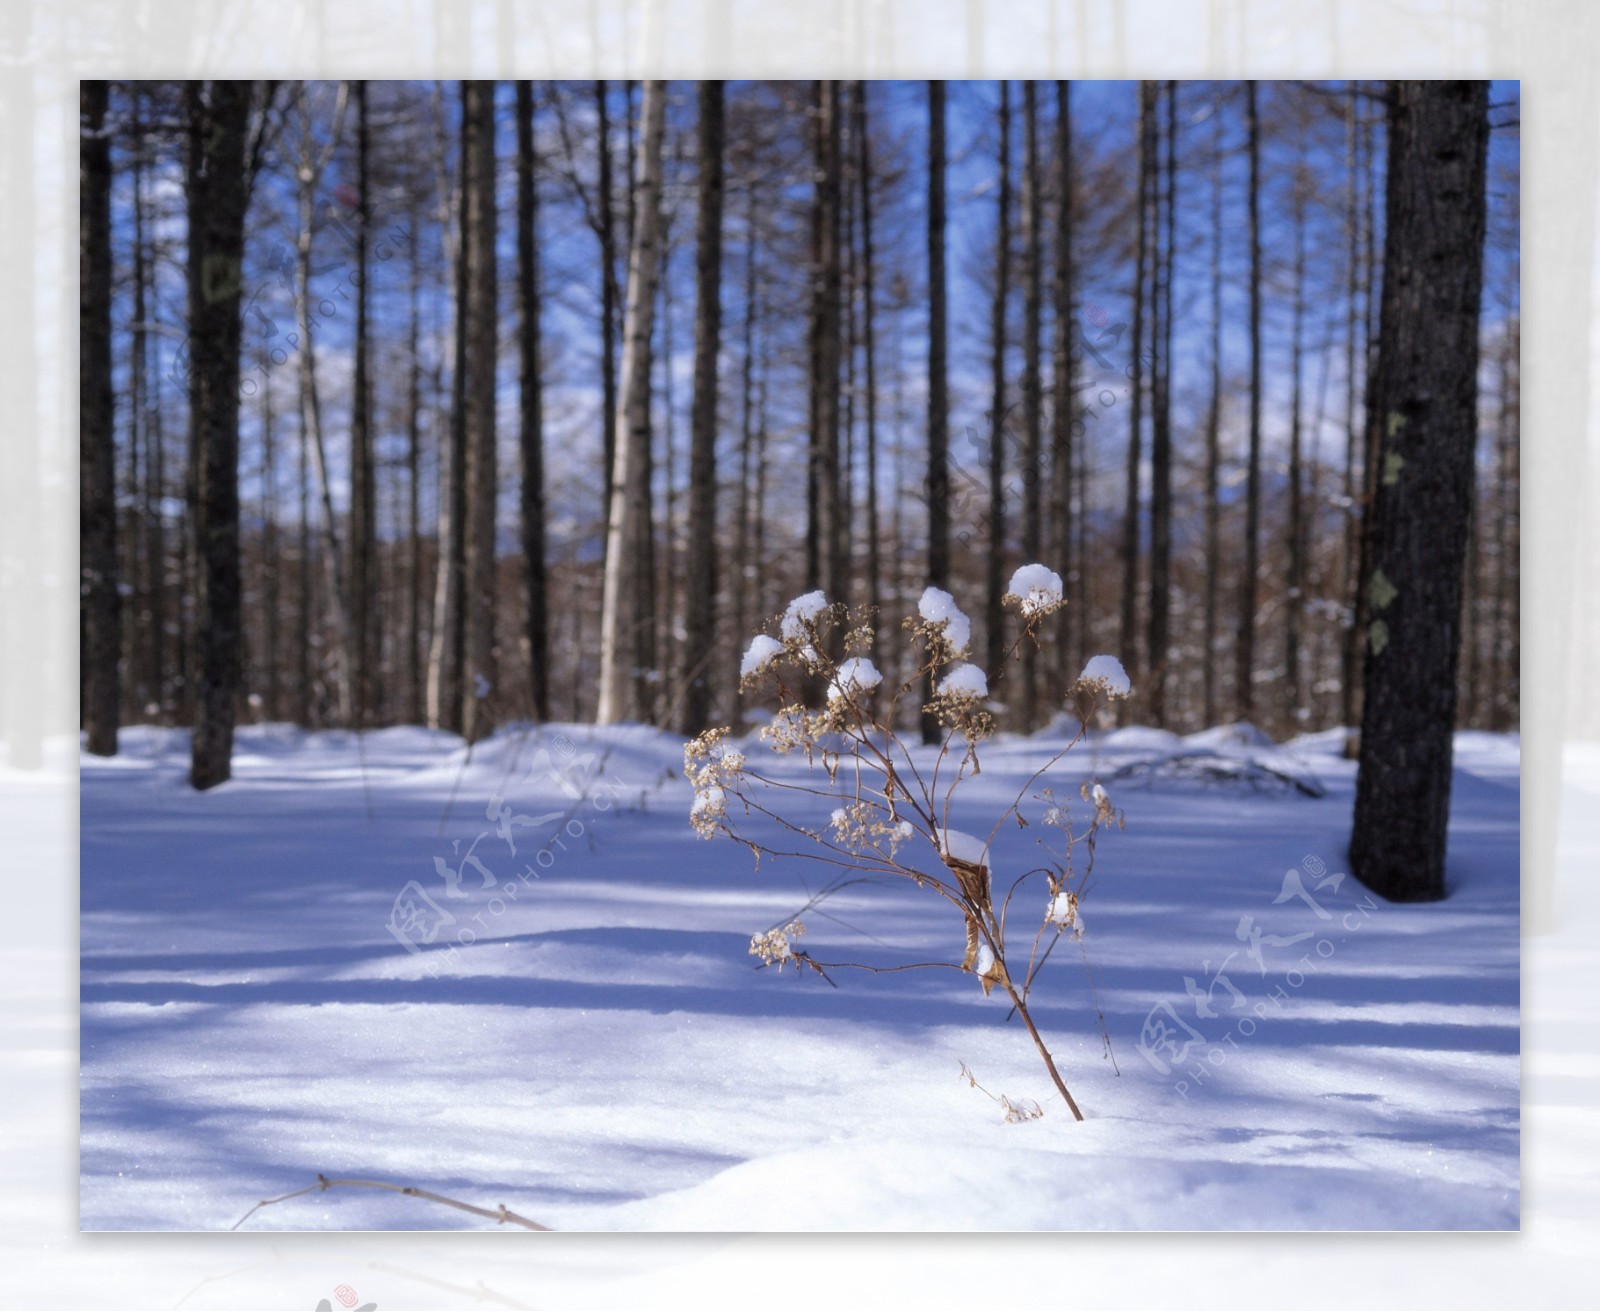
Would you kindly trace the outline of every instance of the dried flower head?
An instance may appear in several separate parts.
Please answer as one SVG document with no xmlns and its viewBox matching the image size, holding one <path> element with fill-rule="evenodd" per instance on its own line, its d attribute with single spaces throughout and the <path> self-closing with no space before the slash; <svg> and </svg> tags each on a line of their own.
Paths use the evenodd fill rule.
<svg viewBox="0 0 1600 1312">
<path fill-rule="evenodd" d="M 748 954 L 758 956 L 764 965 L 774 965 L 781 969 L 784 964 L 795 960 L 791 941 L 805 934 L 805 925 L 796 919 L 782 927 L 767 930 L 752 936 Z"/>
</svg>

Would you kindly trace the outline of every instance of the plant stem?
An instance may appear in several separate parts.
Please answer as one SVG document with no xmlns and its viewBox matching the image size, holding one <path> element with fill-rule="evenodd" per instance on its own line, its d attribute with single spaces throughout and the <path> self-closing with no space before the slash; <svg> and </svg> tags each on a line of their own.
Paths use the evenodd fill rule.
<svg viewBox="0 0 1600 1312">
<path fill-rule="evenodd" d="M 1006 988 L 1012 999 L 1018 1013 L 1022 1019 L 1035 1043 L 1054 1083 L 1066 1101 L 1076 1120 L 1081 1122 L 1085 1119 L 1058 1070 L 1037 1028 L 1032 1020 L 1025 1003 L 1007 975 L 1005 979 Z"/>
</svg>

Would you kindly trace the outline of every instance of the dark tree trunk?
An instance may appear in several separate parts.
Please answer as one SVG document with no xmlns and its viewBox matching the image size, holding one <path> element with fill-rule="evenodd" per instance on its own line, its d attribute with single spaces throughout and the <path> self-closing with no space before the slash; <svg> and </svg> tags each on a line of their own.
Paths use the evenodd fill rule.
<svg viewBox="0 0 1600 1312">
<path fill-rule="evenodd" d="M 132 153 L 132 243 L 133 319 L 130 367 L 130 425 L 136 450 L 141 438 L 145 453 L 144 476 L 141 488 L 131 489 L 139 505 L 143 536 L 143 570 L 136 582 L 141 607 L 131 635 L 136 648 L 130 655 L 137 695 L 134 711 L 140 717 L 159 717 L 163 699 L 164 534 L 162 524 L 164 462 L 156 404 L 152 403 L 150 356 L 151 259 L 146 242 L 144 188 L 145 148 L 140 87 L 131 88 L 134 143 Z"/>
<path fill-rule="evenodd" d="M 1254 652 L 1261 490 L 1261 415 L 1262 407 L 1261 266 L 1258 92 L 1256 81 L 1246 82 L 1247 143 L 1249 160 L 1248 223 L 1250 254 L 1249 299 L 1250 372 L 1249 449 L 1246 486 L 1246 516 L 1244 560 L 1241 572 L 1236 650 L 1236 711 L 1239 718 L 1248 720 L 1254 713 Z"/>
<path fill-rule="evenodd" d="M 1383 290 L 1380 322 L 1377 411 L 1383 417 L 1378 479 L 1369 534 L 1370 596 L 1360 757 L 1350 854 L 1353 873 L 1376 892 L 1400 902 L 1443 897 L 1460 638 L 1462 584 L 1477 421 L 1478 337 L 1485 224 L 1488 84 L 1484 82 L 1400 82 L 1391 85 Z"/>
<path fill-rule="evenodd" d="M 1306 544 L 1302 415 L 1306 250 L 1307 236 L 1305 211 L 1310 180 L 1303 167 L 1297 172 L 1293 201 L 1293 218 L 1295 229 L 1295 255 L 1291 345 L 1291 401 L 1289 463 L 1287 569 L 1285 609 L 1285 706 L 1290 733 L 1298 730 L 1304 697 L 1302 683 L 1302 639 L 1306 576 Z"/>
<path fill-rule="evenodd" d="M 519 436 L 521 453 L 520 518 L 526 598 L 525 646 L 529 670 L 529 696 L 533 717 L 542 722 L 549 718 L 549 657 L 547 597 L 546 530 L 543 454 L 543 403 L 540 367 L 541 341 L 541 300 L 538 234 L 539 211 L 533 92 L 530 81 L 516 82 L 517 157 L 517 277 L 519 322 L 520 394 Z"/>
<path fill-rule="evenodd" d="M 115 406 L 112 379 L 111 305 L 112 299 L 111 198 L 112 170 L 106 120 L 110 83 L 86 80 L 80 84 L 80 462 L 81 567 L 80 620 L 83 697 L 81 714 L 88 752 L 108 757 L 117 753 L 121 696 L 119 668 L 122 624 L 117 547 L 115 471 Z"/>
<path fill-rule="evenodd" d="M 408 556 L 406 612 L 406 654 L 402 676 L 405 681 L 404 715 L 407 723 L 421 723 L 424 713 L 424 680 L 422 658 L 423 558 L 421 530 L 421 389 L 422 385 L 421 334 L 421 267 L 419 262 L 417 217 L 413 215 L 408 229 L 409 294 L 407 406 L 406 410 L 407 440 L 406 444 Z"/>
<path fill-rule="evenodd" d="M 596 87 L 598 175 L 598 218 L 601 262 L 602 336 L 601 344 L 603 468 L 600 481 L 602 492 L 602 545 L 606 540 L 603 527 L 610 505 L 612 472 L 615 460 L 617 412 L 616 396 L 617 291 L 608 82 L 598 80 Z"/>
<path fill-rule="evenodd" d="M 816 85 L 816 103 L 812 229 L 813 278 L 810 331 L 811 364 L 808 481 L 807 588 L 823 588 L 833 600 L 844 600 L 845 580 L 843 508 L 840 503 L 840 322 L 841 284 L 840 123 L 838 83 L 820 80 Z"/>
<path fill-rule="evenodd" d="M 677 619 L 682 612 L 678 597 L 678 503 L 675 362 L 676 356 L 672 268 L 674 252 L 673 221 L 677 216 L 676 207 L 664 209 L 661 245 L 662 272 L 658 282 L 660 349 L 652 354 L 652 370 L 659 366 L 660 407 L 663 463 L 662 551 L 655 555 L 655 539 L 652 535 L 647 563 L 641 567 L 645 577 L 654 581 L 639 612 L 643 635 L 635 670 L 659 673 L 661 681 L 681 668 L 677 659 Z M 650 708 L 645 718 L 654 724 L 660 707 L 667 706 L 669 722 L 676 723 L 681 715 L 681 695 L 668 693 L 655 678 L 641 679 L 639 694 L 641 704 Z M 649 483 L 655 489 L 653 434 Z"/>
<path fill-rule="evenodd" d="M 168 706 L 166 653 L 168 601 L 165 517 L 166 511 L 165 435 L 160 382 L 153 389 L 147 384 L 140 390 L 145 402 L 145 430 L 147 434 L 147 468 L 145 513 L 147 578 L 146 651 L 149 664 L 147 680 L 152 718 L 163 720 Z M 141 150 L 136 156 L 134 209 L 136 250 L 146 250 Z M 150 331 L 141 331 L 137 368 L 149 379 L 153 374 L 149 362 Z M 135 275 L 137 288 L 154 276 L 154 251 L 140 259 Z M 142 326 L 146 311 L 142 306 L 135 312 Z"/>
<path fill-rule="evenodd" d="M 1165 91 L 1165 119 L 1157 137 L 1165 142 L 1164 165 L 1159 150 L 1156 163 L 1155 232 L 1152 279 L 1153 324 L 1151 542 L 1149 625 L 1149 714 L 1154 725 L 1166 726 L 1171 602 L 1172 513 L 1171 353 L 1173 264 L 1175 259 L 1176 183 L 1176 83 L 1168 81 Z"/>
<path fill-rule="evenodd" d="M 354 717 L 355 699 L 348 602 L 323 429 L 313 328 L 311 288 L 315 195 L 319 180 L 337 140 L 343 104 L 341 99 L 332 134 L 320 153 L 307 135 L 302 145 L 298 168 L 296 270 L 298 293 L 296 304 L 298 337 L 301 422 L 307 435 L 320 495 L 323 532 L 322 554 L 331 616 L 338 706 L 340 722 L 348 724 Z M 302 92 L 302 123 L 308 120 Z"/>
<path fill-rule="evenodd" d="M 716 533 L 716 450 L 718 403 L 718 359 L 720 351 L 724 109 L 724 84 L 718 80 L 703 80 L 699 92 L 699 154 L 700 178 L 696 241 L 696 310 L 689 488 L 686 645 L 685 658 L 686 691 L 681 729 L 688 736 L 698 735 L 708 724 L 711 704 L 710 672 L 715 649 Z"/>
<path fill-rule="evenodd" d="M 1220 427 L 1222 394 L 1222 266 L 1223 199 L 1221 116 L 1218 111 L 1216 121 L 1211 227 L 1211 294 L 1210 389 L 1205 428 L 1205 590 L 1203 632 L 1203 721 L 1208 727 L 1216 722 L 1218 707 L 1216 667 L 1219 595 L 1221 576 L 1220 547 Z"/>
<path fill-rule="evenodd" d="M 297 412 L 299 417 L 298 474 L 298 555 L 296 575 L 298 632 L 296 646 L 297 721 L 304 726 L 312 725 L 315 706 L 313 695 L 313 667 L 311 653 L 315 622 L 312 584 L 311 469 L 309 429 L 305 421 L 305 411 L 302 406 Z"/>
<path fill-rule="evenodd" d="M 880 629 L 878 612 L 881 604 L 880 532 L 878 522 L 878 454 L 874 296 L 874 262 L 872 186 L 873 176 L 868 129 L 868 83 L 858 80 L 854 100 L 856 141 L 858 162 L 862 251 L 862 336 L 864 376 L 864 433 L 866 468 L 867 596 L 875 648 Z"/>
<path fill-rule="evenodd" d="M 376 544 L 376 484 L 372 430 L 368 265 L 370 205 L 369 157 L 370 143 L 367 82 L 357 80 L 352 89 L 356 112 L 357 205 L 356 210 L 356 308 L 351 420 L 350 615 L 354 722 L 359 726 L 373 722 L 378 685 L 376 665 L 377 628 L 375 558 Z"/>
<path fill-rule="evenodd" d="M 197 454 L 197 540 L 199 561 L 197 635 L 199 685 L 190 777 L 195 789 L 206 789 L 229 779 L 242 647 L 238 472 L 239 446 L 240 305 L 244 218 L 248 200 L 246 140 L 254 83 L 217 80 L 195 95 L 194 148 L 199 157 L 189 197 L 189 258 L 199 276 L 190 280 L 190 394 L 192 445 Z"/>
<path fill-rule="evenodd" d="M 1056 82 L 1056 122 L 1055 161 L 1057 201 L 1052 299 L 1055 327 L 1051 459 L 1052 540 L 1055 562 L 1069 596 L 1080 564 L 1073 553 L 1073 493 L 1074 429 L 1078 425 L 1073 347 L 1074 309 L 1072 136 L 1069 81 Z M 1071 605 L 1061 610 L 1057 633 L 1056 676 L 1058 690 L 1064 693 L 1074 677 L 1075 642 L 1084 622 Z"/>
<path fill-rule="evenodd" d="M 261 379 L 261 474 L 262 488 L 261 505 L 262 527 L 261 574 L 264 628 L 263 653 L 261 663 L 265 682 L 264 711 L 267 720 L 275 722 L 281 718 L 281 685 L 279 655 L 281 630 L 279 569 L 281 565 L 277 517 L 276 417 L 271 379 L 271 359 L 264 352 Z"/>
<path fill-rule="evenodd" d="M 1153 87 L 1147 82 L 1139 82 L 1137 225 L 1133 311 L 1133 348 L 1128 446 L 1126 452 L 1125 495 L 1121 542 L 1122 574 L 1120 643 L 1122 660 L 1132 669 L 1137 663 L 1137 610 L 1140 533 L 1140 474 L 1145 377 L 1146 271 L 1149 266 L 1150 220 L 1155 172 L 1155 124 Z"/>
<path fill-rule="evenodd" d="M 991 388 L 989 446 L 989 542 L 986 599 L 987 663 L 989 670 L 999 672 L 1004 660 L 1005 646 L 1003 601 L 1006 547 L 1005 518 L 1005 458 L 1007 307 L 1009 295 L 1011 180 L 1009 83 L 1001 80 L 998 117 L 999 129 L 995 286 L 991 307 Z"/>
<path fill-rule="evenodd" d="M 1365 361 L 1363 414 L 1356 476 L 1359 481 L 1355 503 L 1359 526 L 1355 568 L 1355 584 L 1350 600 L 1354 620 L 1350 652 L 1352 662 L 1350 684 L 1356 708 L 1355 722 L 1360 723 L 1364 666 L 1361 658 L 1371 614 L 1369 584 L 1372 567 L 1371 556 L 1373 541 L 1370 527 L 1376 496 L 1379 457 L 1385 422 L 1379 408 L 1380 367 L 1378 311 L 1380 258 L 1377 246 L 1377 187 L 1368 185 L 1362 219 L 1364 244 L 1368 254 L 1363 271 L 1363 333 Z M 1363 123 L 1361 157 L 1370 163 L 1374 150 L 1372 122 Z M 1359 732 L 1346 742 L 1346 756 L 1353 759 L 1359 756 Z"/>
<path fill-rule="evenodd" d="M 466 301 L 462 308 L 466 325 L 464 400 L 467 492 L 463 600 L 466 648 L 462 695 L 462 734 L 472 743 L 486 736 L 494 729 L 498 679 L 495 623 L 496 599 L 495 577 L 497 474 L 495 395 L 497 353 L 495 119 L 495 83 L 472 80 L 463 84 L 464 135 L 467 152 L 463 162 L 463 191 L 471 193 L 470 222 L 465 231 Z"/>
<path fill-rule="evenodd" d="M 1024 164 L 1021 209 L 1024 282 L 1022 406 L 1024 438 L 1022 557 L 1027 564 L 1043 561 L 1043 456 L 1041 359 L 1043 250 L 1036 83 L 1024 80 Z M 1038 722 L 1038 648 L 1033 641 L 1025 641 L 1021 651 L 1021 728 L 1032 730 Z"/>
<path fill-rule="evenodd" d="M 472 219 L 473 197 L 466 173 L 466 117 L 463 113 L 456 191 L 457 219 L 453 252 L 454 294 L 453 352 L 450 410 L 445 449 L 442 453 L 438 517 L 438 556 L 428 686 L 428 719 L 431 727 L 462 731 L 465 630 L 463 596 L 467 492 L 465 394 L 468 325 L 464 309 L 468 296 L 466 249 L 467 235 Z"/>
<path fill-rule="evenodd" d="M 1499 355 L 1499 406 L 1496 433 L 1500 506 L 1496 521 L 1496 599 L 1494 626 L 1496 659 L 1490 668 L 1494 686 L 1489 727 L 1501 731 L 1517 723 L 1520 699 L 1520 333 L 1514 305 L 1506 304 L 1508 321 Z"/>
<path fill-rule="evenodd" d="M 751 627 L 752 615 L 760 615 L 761 601 L 759 595 L 752 596 L 752 585 L 758 573 L 751 555 L 754 524 L 752 486 L 756 461 L 755 442 L 755 413 L 756 327 L 758 315 L 758 188 L 747 179 L 744 219 L 746 246 L 743 285 L 744 298 L 740 362 L 740 462 L 735 534 L 735 548 L 731 594 L 734 632 L 741 643 Z"/>
<path fill-rule="evenodd" d="M 1361 218 L 1362 180 L 1366 175 L 1360 145 L 1356 91 L 1350 88 L 1346 104 L 1346 153 L 1349 178 L 1347 196 L 1348 254 L 1348 301 L 1346 327 L 1346 443 L 1343 485 L 1345 520 L 1343 565 L 1344 599 L 1349 609 L 1341 646 L 1340 725 L 1354 729 L 1357 717 L 1357 688 L 1360 642 L 1357 621 L 1357 597 L 1361 515 L 1358 506 L 1358 474 L 1361 443 L 1357 404 L 1358 358 L 1364 367 L 1367 361 L 1362 319 L 1359 315 L 1363 259 L 1371 256 L 1364 250 Z"/>
<path fill-rule="evenodd" d="M 929 81 L 928 189 L 927 228 L 929 328 L 928 335 L 928 421 L 925 495 L 928 511 L 928 584 L 946 588 L 949 581 L 949 513 L 946 258 L 945 246 L 946 194 L 945 85 L 939 81 Z M 941 740 L 942 731 L 936 716 L 925 711 L 920 722 L 923 741 L 930 744 Z M 932 677 L 925 688 L 925 700 L 932 700 Z"/>
</svg>

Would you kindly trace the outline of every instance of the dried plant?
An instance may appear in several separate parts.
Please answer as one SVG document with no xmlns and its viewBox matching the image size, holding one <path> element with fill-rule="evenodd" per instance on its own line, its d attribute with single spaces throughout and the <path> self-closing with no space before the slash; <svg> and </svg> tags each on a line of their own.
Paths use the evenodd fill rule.
<svg viewBox="0 0 1600 1312">
<path fill-rule="evenodd" d="M 1076 1119 L 1084 1119 L 1029 1011 L 1030 993 L 1058 941 L 1083 937 L 1082 903 L 1093 876 L 1097 836 L 1123 822 L 1100 783 L 1081 787 L 1081 815 L 1040 782 L 1081 741 L 1101 699 L 1128 695 L 1127 677 L 1114 657 L 1092 659 L 1065 699 L 1077 720 L 1077 731 L 1035 769 L 981 837 L 949 826 L 961 787 L 981 772 L 981 747 L 996 731 L 988 702 L 990 677 L 998 682 L 1047 618 L 1064 604 L 1059 576 L 1036 564 L 1015 573 L 1006 599 L 1021 618 L 1021 631 L 994 672 L 966 662 L 971 624 L 947 592 L 929 587 L 904 626 L 911 633 L 918 666 L 900 686 L 888 688 L 870 657 L 874 628 L 871 614 L 829 602 L 820 591 L 799 597 L 750 644 L 741 667 L 741 690 L 776 689 L 777 706 L 759 739 L 777 755 L 801 753 L 812 768 L 799 779 L 764 773 L 735 745 L 727 728 L 711 729 L 685 745 L 685 772 L 695 789 L 690 820 L 700 837 L 728 836 L 748 847 L 754 857 L 796 857 L 823 862 L 840 872 L 797 912 L 753 936 L 750 950 L 764 965 L 820 974 L 841 968 L 884 972 L 939 967 L 973 974 L 986 995 L 1000 987 L 1022 1020 L 1052 1080 Z M 949 904 L 965 930 L 960 958 L 892 965 L 826 960 L 798 946 L 806 913 L 847 886 L 899 877 Z M 1038 803 L 1044 862 L 1005 881 L 989 857 L 996 835 L 1009 823 L 1025 827 L 1027 803 Z M 926 685 L 934 690 L 925 706 L 945 729 L 941 743 L 920 754 L 899 734 L 904 703 Z M 828 822 L 808 825 L 796 817 L 819 806 L 834 803 Z M 1040 903 L 1017 899 L 1029 881 L 1044 885 Z"/>
</svg>

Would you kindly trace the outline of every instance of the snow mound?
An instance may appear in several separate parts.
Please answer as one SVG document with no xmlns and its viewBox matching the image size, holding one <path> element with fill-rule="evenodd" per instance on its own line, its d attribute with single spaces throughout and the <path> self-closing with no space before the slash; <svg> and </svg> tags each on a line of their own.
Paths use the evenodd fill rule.
<svg viewBox="0 0 1600 1312">
<path fill-rule="evenodd" d="M 1216 750 L 1234 747 L 1271 747 L 1274 741 L 1253 723 L 1241 721 L 1233 724 L 1209 728 L 1187 736 L 1184 741 L 1191 747 Z"/>
<path fill-rule="evenodd" d="M 1098 740 L 1102 749 L 1149 752 L 1158 751 L 1178 751 L 1185 741 L 1174 732 L 1150 726 L 1134 725 L 1108 731 Z"/>
<path fill-rule="evenodd" d="M 960 654 L 968 648 L 971 636 L 971 623 L 969 618 L 958 606 L 949 592 L 930 586 L 923 593 L 919 601 L 918 609 L 922 618 L 930 624 L 943 624 L 945 638 L 954 652 Z"/>
</svg>

